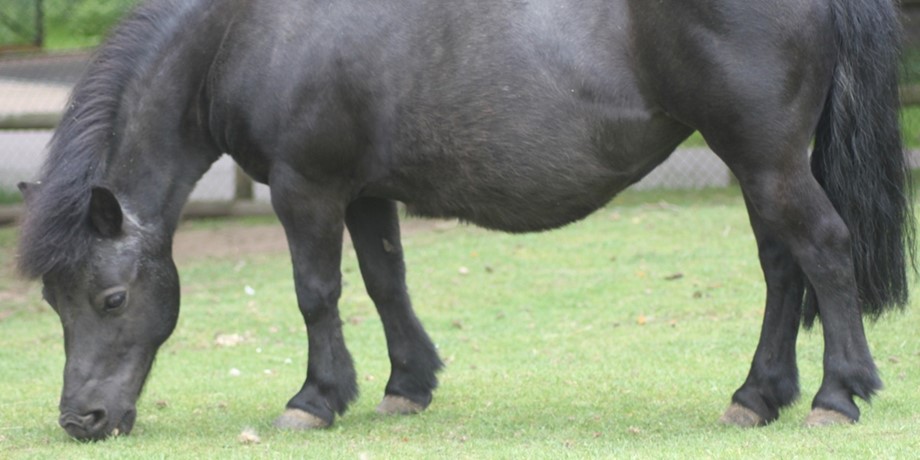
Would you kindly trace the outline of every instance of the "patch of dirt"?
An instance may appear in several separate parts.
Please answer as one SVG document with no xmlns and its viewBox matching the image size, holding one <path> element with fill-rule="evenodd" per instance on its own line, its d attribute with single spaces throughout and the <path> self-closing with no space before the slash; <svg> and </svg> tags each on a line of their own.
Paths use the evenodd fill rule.
<svg viewBox="0 0 920 460">
<path fill-rule="evenodd" d="M 285 254 L 288 249 L 284 228 L 279 224 L 241 225 L 228 221 L 225 227 L 204 229 L 194 228 L 189 229 L 180 227 L 175 236 L 173 246 L 174 259 L 179 263 L 209 258 L 230 259 L 251 255 L 272 255 Z M 434 231 L 446 231 L 458 226 L 459 222 L 451 220 L 412 219 L 401 220 L 401 233 L 404 237 L 423 232 Z M 350 239 L 346 232 L 344 244 L 350 244 Z"/>
<path fill-rule="evenodd" d="M 180 263 L 209 258 L 237 258 L 249 255 L 260 254 L 280 254 L 287 251 L 287 245 L 284 231 L 280 224 L 271 224 L 247 226 L 238 225 L 228 220 L 226 227 L 202 229 L 186 229 L 180 228 L 175 235 L 173 246 L 173 255 L 175 260 Z"/>
<path fill-rule="evenodd" d="M 288 249 L 284 230 L 280 224 L 241 225 L 228 219 L 226 226 L 218 228 L 180 228 L 175 235 L 173 253 L 175 260 L 181 264 L 203 259 L 235 259 L 252 255 L 279 255 L 286 254 Z M 26 304 L 34 284 L 20 278 L 16 274 L 12 264 L 15 248 L 3 249 L 9 253 L 0 255 L 0 277 L 6 281 L 0 285 L 0 322 L 15 312 L 8 305 L 21 305 Z M 442 232 L 451 230 L 459 225 L 457 221 L 447 220 L 431 220 L 411 218 L 401 220 L 402 235 L 407 236 L 424 232 Z M 345 234 L 345 244 L 350 245 L 350 238 Z"/>
</svg>

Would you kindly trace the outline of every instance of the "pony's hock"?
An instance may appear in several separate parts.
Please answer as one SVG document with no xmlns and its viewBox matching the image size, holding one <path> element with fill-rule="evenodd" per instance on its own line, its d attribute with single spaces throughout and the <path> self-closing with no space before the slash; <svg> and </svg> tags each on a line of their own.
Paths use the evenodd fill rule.
<svg viewBox="0 0 920 460">
<path fill-rule="evenodd" d="M 856 421 L 860 414 L 853 397 L 868 399 L 881 387 L 860 319 L 905 304 L 913 233 L 906 165 L 898 125 L 898 16 L 890 0 L 606 0 L 460 1 L 400 0 L 319 2 L 231 0 L 157 0 L 144 3 L 114 31 L 76 87 L 53 141 L 39 183 L 22 185 L 29 211 L 23 223 L 19 262 L 23 274 L 43 281 L 45 298 L 63 321 L 66 357 L 60 424 L 77 439 L 98 439 L 132 430 L 137 400 L 158 349 L 174 329 L 179 309 L 178 277 L 170 252 L 179 214 L 193 185 L 222 152 L 228 152 L 255 180 L 271 185 L 272 203 L 287 233 L 299 307 L 309 332 L 306 380 L 277 423 L 283 428 L 308 429 L 329 426 L 357 395 L 354 366 L 344 342 L 338 308 L 342 236 L 348 227 L 368 292 L 382 318 L 392 370 L 379 411 L 389 414 L 415 413 L 429 406 L 442 362 L 413 310 L 407 290 L 395 202 L 402 201 L 417 215 L 456 217 L 489 228 L 517 232 L 553 229 L 585 217 L 661 163 L 691 133 L 698 130 L 739 179 L 748 210 L 767 287 L 763 328 L 750 370 L 722 420 L 736 426 L 769 424 L 800 395 L 794 343 L 801 323 L 810 326 L 819 314 L 825 341 L 823 382 L 813 400 L 809 426 Z"/>
</svg>

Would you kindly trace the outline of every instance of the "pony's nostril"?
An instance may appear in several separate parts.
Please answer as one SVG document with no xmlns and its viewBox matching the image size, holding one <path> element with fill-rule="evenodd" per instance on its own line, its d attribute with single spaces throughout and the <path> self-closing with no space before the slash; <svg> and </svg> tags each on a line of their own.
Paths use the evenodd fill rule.
<svg viewBox="0 0 920 460">
<path fill-rule="evenodd" d="M 90 412 L 83 416 L 86 420 L 85 428 L 91 431 L 95 431 L 99 428 L 105 425 L 106 421 L 106 411 L 103 409 L 99 409 Z"/>
<path fill-rule="evenodd" d="M 69 432 L 79 438 L 92 437 L 94 433 L 100 431 L 106 425 L 107 412 L 103 409 L 98 409 L 79 415 L 72 412 L 63 413 L 59 419 L 59 424 Z"/>
</svg>

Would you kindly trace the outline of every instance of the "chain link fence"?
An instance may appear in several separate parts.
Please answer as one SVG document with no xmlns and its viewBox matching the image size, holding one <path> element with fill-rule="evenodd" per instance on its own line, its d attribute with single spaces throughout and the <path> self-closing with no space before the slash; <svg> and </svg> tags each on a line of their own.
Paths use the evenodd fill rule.
<svg viewBox="0 0 920 460">
<path fill-rule="evenodd" d="M 88 65 L 91 52 L 82 52 L 59 54 L 22 55 L 0 57 L 0 199 L 7 201 L 16 201 L 16 184 L 21 181 L 35 179 L 45 156 L 45 147 L 51 137 L 55 125 L 68 99 L 69 93 Z M 225 156 L 215 164 L 194 190 L 192 200 L 199 202 L 231 202 L 237 198 L 237 176 L 233 162 Z M 257 185 L 252 193 L 257 200 L 267 201 L 268 190 Z"/>
</svg>

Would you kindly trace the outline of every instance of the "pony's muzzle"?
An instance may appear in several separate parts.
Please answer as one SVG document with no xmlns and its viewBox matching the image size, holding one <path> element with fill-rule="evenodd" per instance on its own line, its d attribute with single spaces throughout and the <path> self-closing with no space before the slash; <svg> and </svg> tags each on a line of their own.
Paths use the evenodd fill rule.
<svg viewBox="0 0 920 460">
<path fill-rule="evenodd" d="M 133 427 L 136 413 L 132 410 L 126 412 L 117 423 L 112 424 L 107 412 L 103 407 L 79 414 L 73 411 L 62 411 L 59 420 L 60 426 L 72 437 L 81 441 L 95 441 L 104 439 L 108 437 L 128 434 Z"/>
</svg>

